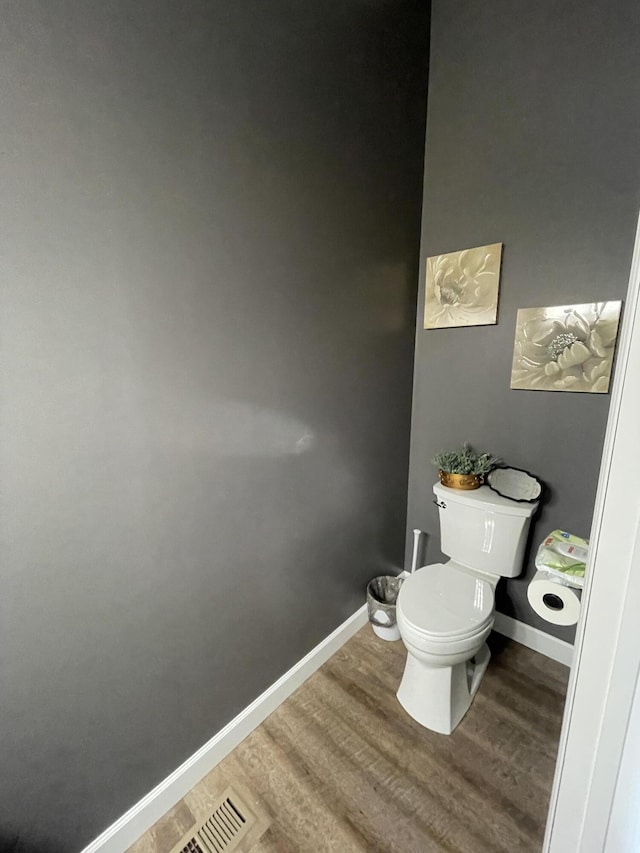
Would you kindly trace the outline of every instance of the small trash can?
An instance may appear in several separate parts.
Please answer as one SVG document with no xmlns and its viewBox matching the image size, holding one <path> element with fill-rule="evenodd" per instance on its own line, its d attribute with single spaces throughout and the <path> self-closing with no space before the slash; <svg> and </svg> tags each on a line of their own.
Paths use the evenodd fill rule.
<svg viewBox="0 0 640 853">
<path fill-rule="evenodd" d="M 367 594 L 368 616 L 374 632 L 382 639 L 391 641 L 401 639 L 396 619 L 396 603 L 403 579 L 393 576 L 380 576 L 371 580 L 367 586 Z"/>
</svg>

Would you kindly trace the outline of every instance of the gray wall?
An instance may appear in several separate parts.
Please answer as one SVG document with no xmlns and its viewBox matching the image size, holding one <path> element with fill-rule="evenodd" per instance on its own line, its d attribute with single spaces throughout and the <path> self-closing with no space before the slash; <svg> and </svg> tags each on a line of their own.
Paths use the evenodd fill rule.
<svg viewBox="0 0 640 853">
<path fill-rule="evenodd" d="M 410 529 L 418 525 L 429 532 L 427 560 L 440 560 L 438 525 L 431 489 L 437 473 L 429 461 L 437 451 L 466 440 L 499 454 L 507 463 L 533 471 L 550 486 L 550 497 L 536 521 L 532 539 L 536 543 L 557 526 L 588 537 L 609 403 L 609 396 L 509 390 L 516 312 L 518 308 L 623 298 L 626 291 L 639 200 L 640 102 L 639 5 L 633 0 L 531 3 L 527 0 L 435 0 L 432 11 L 428 115 L 408 520 L 407 563 L 411 546 Z M 426 331 L 422 329 L 425 258 L 431 255 L 496 242 L 504 242 L 498 326 Z M 526 599 L 527 580 L 535 571 L 531 552 L 522 578 L 500 584 L 498 610 L 570 641 L 575 629 L 555 629 L 535 616 Z"/>
<path fill-rule="evenodd" d="M 161 780 L 363 603 L 365 580 L 384 569 L 399 569 L 403 557 L 428 45 L 427 7 L 417 0 L 339 0 L 319 3 L 80 0 L 52 3 L 18 0 L 2 4 L 1 254 L 3 370 L 0 459 L 2 493 L 0 846 L 5 851 L 19 833 L 23 850 L 71 852 L 83 846 Z"/>
</svg>

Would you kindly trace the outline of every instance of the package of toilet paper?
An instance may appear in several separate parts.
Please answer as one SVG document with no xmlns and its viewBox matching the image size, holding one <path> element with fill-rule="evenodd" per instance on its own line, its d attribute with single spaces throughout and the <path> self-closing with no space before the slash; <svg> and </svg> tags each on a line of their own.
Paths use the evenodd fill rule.
<svg viewBox="0 0 640 853">
<path fill-rule="evenodd" d="M 583 587 L 589 541 L 561 530 L 553 530 L 541 544 L 538 549 L 535 560 L 536 568 L 540 571 L 544 571 L 569 586 Z"/>
</svg>

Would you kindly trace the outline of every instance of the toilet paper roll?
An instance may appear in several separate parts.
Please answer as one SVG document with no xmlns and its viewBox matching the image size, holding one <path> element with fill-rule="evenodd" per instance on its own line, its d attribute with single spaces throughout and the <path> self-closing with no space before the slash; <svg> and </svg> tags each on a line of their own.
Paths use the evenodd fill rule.
<svg viewBox="0 0 640 853">
<path fill-rule="evenodd" d="M 562 626 L 570 626 L 577 623 L 580 611 L 580 598 L 578 590 L 558 582 L 547 574 L 539 571 L 528 585 L 527 596 L 530 604 L 534 611 L 543 619 L 551 624 Z"/>
</svg>

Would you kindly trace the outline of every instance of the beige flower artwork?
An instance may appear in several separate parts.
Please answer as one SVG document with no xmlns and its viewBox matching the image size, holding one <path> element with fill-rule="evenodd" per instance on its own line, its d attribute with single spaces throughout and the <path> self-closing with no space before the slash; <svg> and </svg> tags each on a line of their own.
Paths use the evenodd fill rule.
<svg viewBox="0 0 640 853">
<path fill-rule="evenodd" d="M 444 328 L 496 324 L 502 243 L 488 245 L 431 257 L 427 259 L 424 320 L 424 329 Z"/>
<path fill-rule="evenodd" d="M 621 301 L 603 302 L 540 308 L 519 309 L 517 319 L 511 381 L 511 389 L 607 393 L 609 387 L 621 307 Z"/>
</svg>

